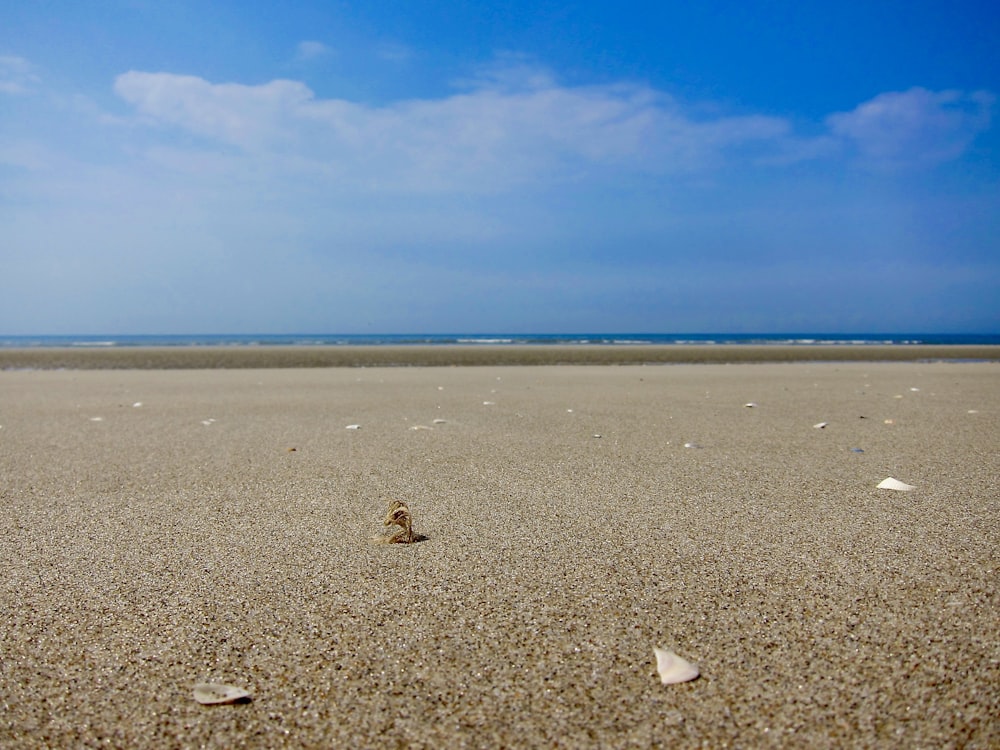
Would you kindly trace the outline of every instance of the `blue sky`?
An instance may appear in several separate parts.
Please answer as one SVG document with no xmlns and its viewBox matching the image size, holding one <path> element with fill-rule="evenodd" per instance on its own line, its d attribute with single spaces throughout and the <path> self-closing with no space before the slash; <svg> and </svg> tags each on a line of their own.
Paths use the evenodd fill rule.
<svg viewBox="0 0 1000 750">
<path fill-rule="evenodd" d="M 0 11 L 0 334 L 391 332 L 995 332 L 1000 331 L 999 11 L 986 2 L 544 2 L 187 2 L 49 0 L 6 4 Z"/>
</svg>

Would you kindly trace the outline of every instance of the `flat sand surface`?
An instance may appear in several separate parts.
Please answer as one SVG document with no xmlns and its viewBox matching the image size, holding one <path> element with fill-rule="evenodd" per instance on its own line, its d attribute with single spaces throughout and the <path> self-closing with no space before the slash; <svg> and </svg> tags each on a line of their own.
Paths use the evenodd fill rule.
<svg viewBox="0 0 1000 750">
<path fill-rule="evenodd" d="M 498 747 L 802 747 L 995 748 L 1000 746 L 1000 490 L 1000 364 L 951 362 L 630 366 L 521 366 L 172 370 L 0 370 L 0 748 Z M 390 498 L 408 501 L 421 541 L 410 545 L 372 545 Z M 701 678 L 677 686 L 659 683 L 652 647 L 669 648 L 700 666 Z M 237 684 L 253 694 L 243 705 L 201 706 L 191 696 L 196 682 Z M 889 475 L 916 487 L 909 493 L 875 489 Z"/>
</svg>

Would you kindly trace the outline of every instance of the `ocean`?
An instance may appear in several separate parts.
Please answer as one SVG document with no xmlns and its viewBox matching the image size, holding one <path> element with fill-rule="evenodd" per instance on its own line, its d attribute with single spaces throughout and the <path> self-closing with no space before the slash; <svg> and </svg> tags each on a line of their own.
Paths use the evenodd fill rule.
<svg viewBox="0 0 1000 750">
<path fill-rule="evenodd" d="M 437 345 L 491 346 L 558 345 L 703 345 L 707 346 L 746 345 L 814 346 L 905 345 L 1000 345 L 1000 334 L 856 333 L 786 333 L 758 334 L 705 333 L 697 334 L 638 333 L 524 334 L 464 333 L 456 334 L 176 334 L 164 335 L 77 335 L 0 336 L 0 348 L 45 348 L 68 347 L 100 348 L 131 347 L 180 347 L 259 346 L 263 347 L 300 346 L 328 347 L 332 346 Z"/>
</svg>

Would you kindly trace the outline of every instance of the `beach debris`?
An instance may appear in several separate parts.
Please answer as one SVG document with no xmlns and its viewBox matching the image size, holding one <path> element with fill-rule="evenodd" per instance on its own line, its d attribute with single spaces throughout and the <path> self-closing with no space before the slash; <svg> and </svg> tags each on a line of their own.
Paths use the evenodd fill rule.
<svg viewBox="0 0 1000 750">
<path fill-rule="evenodd" d="M 133 408 L 137 408 L 142 407 L 143 403 L 140 401 L 136 401 L 138 402 L 134 402 L 132 405 Z"/>
<path fill-rule="evenodd" d="M 200 421 L 202 425 L 208 426 L 212 425 L 216 420 L 217 419 L 211 418 L 208 419 Z"/>
<path fill-rule="evenodd" d="M 849 449 L 849 451 L 855 453 L 863 453 L 864 451 L 863 449 L 855 447 L 853 447 Z"/>
<path fill-rule="evenodd" d="M 200 683 L 195 685 L 193 693 L 194 699 L 204 705 L 216 705 L 250 701 L 250 692 L 240 687 L 224 684 L 214 683 Z"/>
<path fill-rule="evenodd" d="M 696 443 L 692 442 L 685 442 L 683 445 L 684 448 L 693 449 L 700 449 L 702 446 Z"/>
<path fill-rule="evenodd" d="M 442 418 L 437 418 L 433 420 L 433 424 L 445 424 L 446 420 Z"/>
<path fill-rule="evenodd" d="M 104 418 L 100 416 L 95 416 L 97 417 L 92 417 L 91 416 L 90 421 L 95 422 L 100 422 L 104 420 Z"/>
<path fill-rule="evenodd" d="M 827 427 L 828 426 L 828 422 L 823 421 L 825 422 L 820 422 L 813 425 L 813 428 L 818 429 L 823 429 Z"/>
<path fill-rule="evenodd" d="M 494 405 L 495 405 L 495 402 L 493 401 L 485 400 L 487 401 L 483 401 L 483 405 L 489 406 Z"/>
<path fill-rule="evenodd" d="M 361 428 L 361 424 L 350 424 L 345 427 L 345 429 L 350 430 L 358 430 Z"/>
<path fill-rule="evenodd" d="M 675 684 L 690 681 L 698 677 L 700 673 L 698 667 L 671 651 L 654 646 L 653 650 L 656 658 L 657 668 L 662 684 Z"/>
<path fill-rule="evenodd" d="M 602 435 L 599 433 L 595 433 L 591 436 L 594 438 L 598 439 L 602 438 Z"/>
<path fill-rule="evenodd" d="M 892 477 L 888 477 L 878 484 L 876 488 L 900 491 L 910 491 L 916 489 L 916 487 L 905 483 Z"/>
<path fill-rule="evenodd" d="M 975 409 L 971 409 L 966 412 L 969 414 L 978 414 L 979 412 L 979 411 Z"/>
<path fill-rule="evenodd" d="M 746 408 L 757 408 L 758 404 L 755 402 L 748 402 L 743 405 Z"/>
<path fill-rule="evenodd" d="M 384 527 L 399 526 L 400 530 L 388 536 L 382 537 L 376 537 L 373 541 L 384 544 L 404 543 L 408 544 L 414 542 L 414 536 L 412 528 L 412 516 L 407 504 L 398 500 L 391 500 L 383 523 Z"/>
<path fill-rule="evenodd" d="M 287 452 L 296 452 L 298 448 L 294 447 L 289 447 L 287 450 Z"/>
<path fill-rule="evenodd" d="M 882 422 L 887 425 L 891 425 L 894 424 L 894 420 L 892 419 L 886 419 Z"/>
</svg>

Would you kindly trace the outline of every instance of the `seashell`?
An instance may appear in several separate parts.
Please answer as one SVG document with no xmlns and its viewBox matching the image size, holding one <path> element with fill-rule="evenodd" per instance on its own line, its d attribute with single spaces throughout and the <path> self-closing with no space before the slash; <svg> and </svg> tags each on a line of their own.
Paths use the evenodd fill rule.
<svg viewBox="0 0 1000 750">
<path fill-rule="evenodd" d="M 697 667 L 671 651 L 655 647 L 653 648 L 657 663 L 657 668 L 662 684 L 673 684 L 690 681 L 698 677 L 700 673 Z"/>
<path fill-rule="evenodd" d="M 433 424 L 445 424 L 446 420 L 441 418 L 437 418 L 433 420 Z"/>
<path fill-rule="evenodd" d="M 877 488 L 899 491 L 910 491 L 916 489 L 916 487 L 909 485 L 891 477 L 888 477 L 877 485 Z"/>
<path fill-rule="evenodd" d="M 821 423 L 814 424 L 813 427 L 817 429 L 823 429 L 827 427 L 828 426 L 828 422 L 819 422 Z"/>
<path fill-rule="evenodd" d="M 425 430 L 432 430 L 432 427 L 425 425 L 420 424 L 416 425 L 412 425 L 409 429 L 414 431 Z"/>
<path fill-rule="evenodd" d="M 134 402 L 132 405 L 133 408 L 137 408 L 142 407 L 143 403 L 140 401 L 136 401 L 138 402 Z"/>
<path fill-rule="evenodd" d="M 746 408 L 755 408 L 759 405 L 755 402 L 749 402 L 742 405 Z"/>
<path fill-rule="evenodd" d="M 483 405 L 491 406 L 489 405 L 495 405 L 495 403 L 496 402 L 487 400 L 488 401 L 483 401 Z"/>
<path fill-rule="evenodd" d="M 684 449 L 685 448 L 692 449 L 698 449 L 702 447 L 698 444 L 693 442 L 687 442 L 683 444 Z"/>
<path fill-rule="evenodd" d="M 350 430 L 358 430 L 361 428 L 361 424 L 350 424 L 345 427 L 345 429 Z"/>
<path fill-rule="evenodd" d="M 100 416 L 95 416 L 97 417 L 92 417 L 91 416 L 90 421 L 95 422 L 100 422 L 104 420 L 104 418 Z"/>
<path fill-rule="evenodd" d="M 231 703 L 248 700 L 251 696 L 247 690 L 231 685 L 212 683 L 200 683 L 195 685 L 193 695 L 196 701 L 204 705 L 214 705 Z"/>
</svg>

